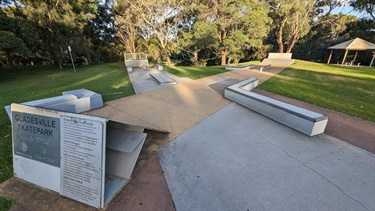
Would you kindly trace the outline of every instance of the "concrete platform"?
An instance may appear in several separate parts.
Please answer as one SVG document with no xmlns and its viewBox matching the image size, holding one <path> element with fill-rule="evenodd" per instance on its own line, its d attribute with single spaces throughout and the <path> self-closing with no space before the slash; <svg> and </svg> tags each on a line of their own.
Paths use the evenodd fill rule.
<svg viewBox="0 0 375 211">
<path fill-rule="evenodd" d="M 340 140 L 324 134 L 310 138 L 236 104 L 232 103 L 181 135 L 161 149 L 158 153 L 163 171 L 175 205 L 177 210 L 375 210 L 375 155 Z"/>
</svg>

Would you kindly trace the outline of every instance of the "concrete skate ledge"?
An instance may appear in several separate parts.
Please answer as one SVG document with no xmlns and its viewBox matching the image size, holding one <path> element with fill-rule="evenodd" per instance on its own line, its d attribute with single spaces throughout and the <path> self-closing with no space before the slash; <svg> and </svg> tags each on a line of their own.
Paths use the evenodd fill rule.
<svg viewBox="0 0 375 211">
<path fill-rule="evenodd" d="M 239 83 L 232 86 L 226 88 L 225 93 L 225 97 L 235 102 L 285 125 L 300 132 L 309 136 L 312 136 L 323 133 L 328 122 L 328 118 L 321 114 L 302 108 L 286 103 L 276 100 L 251 92 L 247 89 L 242 88 L 244 84 L 240 85 L 246 81 L 244 81 Z M 247 84 L 250 84 L 248 82 L 244 83 Z"/>
<path fill-rule="evenodd" d="M 176 84 L 176 81 L 175 81 L 167 76 L 161 73 L 150 73 L 150 76 L 160 85 L 165 85 Z"/>
</svg>

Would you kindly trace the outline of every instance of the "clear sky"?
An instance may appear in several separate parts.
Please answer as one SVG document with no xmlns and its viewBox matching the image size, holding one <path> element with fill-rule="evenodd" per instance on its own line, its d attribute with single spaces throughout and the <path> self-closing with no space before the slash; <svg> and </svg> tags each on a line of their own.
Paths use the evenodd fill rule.
<svg viewBox="0 0 375 211">
<path fill-rule="evenodd" d="M 354 9 L 350 6 L 349 5 L 348 0 L 342 0 L 342 2 L 343 6 L 336 8 L 332 11 L 333 14 L 337 14 L 341 12 L 342 13 L 348 15 L 353 15 L 358 17 L 359 18 L 368 18 L 371 16 L 365 12 L 360 13 L 362 12 L 354 11 Z"/>
</svg>

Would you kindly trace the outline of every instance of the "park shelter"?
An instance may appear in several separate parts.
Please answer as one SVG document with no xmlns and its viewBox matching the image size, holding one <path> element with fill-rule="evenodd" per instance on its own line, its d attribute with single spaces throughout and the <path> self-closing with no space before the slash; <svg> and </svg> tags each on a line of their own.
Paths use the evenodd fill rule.
<svg viewBox="0 0 375 211">
<path fill-rule="evenodd" d="M 356 60 L 358 53 L 358 51 L 375 50 L 375 44 L 372 43 L 359 38 L 356 38 L 351 40 L 332 46 L 327 49 L 330 49 L 331 51 L 327 64 L 329 64 L 331 60 L 333 52 L 333 50 L 345 50 L 345 53 L 342 62 L 342 64 L 344 64 L 346 60 L 347 55 L 349 51 L 356 51 L 354 58 L 350 64 L 354 63 L 355 59 Z M 370 67 L 371 67 L 374 61 L 375 55 L 375 51 L 372 58 L 372 59 L 370 63 Z"/>
</svg>

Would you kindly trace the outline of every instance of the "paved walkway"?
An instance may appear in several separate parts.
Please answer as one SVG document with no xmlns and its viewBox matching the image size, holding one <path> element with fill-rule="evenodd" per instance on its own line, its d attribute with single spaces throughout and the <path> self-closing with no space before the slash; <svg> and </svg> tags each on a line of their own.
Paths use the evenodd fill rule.
<svg viewBox="0 0 375 211">
<path fill-rule="evenodd" d="M 254 152 L 259 156 L 246 158 L 249 154 L 242 153 L 243 157 L 234 158 L 225 162 L 240 161 L 247 165 L 246 160 L 253 162 L 250 167 L 261 166 L 263 161 L 270 164 L 274 161 L 275 166 L 281 163 L 280 171 L 275 172 L 275 178 L 268 174 L 266 170 L 259 172 L 239 172 L 238 177 L 251 178 L 265 177 L 263 191 L 260 184 L 253 184 L 254 192 L 243 192 L 248 193 L 266 194 L 262 196 L 256 196 L 260 201 L 249 204 L 246 197 L 226 199 L 228 204 L 243 201 L 243 205 L 249 205 L 247 209 L 258 208 L 271 209 L 275 204 L 287 208 L 288 204 L 298 199 L 304 202 L 299 205 L 309 207 L 318 201 L 323 202 L 322 207 L 335 208 L 333 204 L 328 202 L 323 198 L 330 197 L 324 191 L 326 190 L 343 200 L 348 200 L 344 204 L 354 208 L 373 208 L 373 204 L 369 203 L 367 199 L 372 199 L 375 182 L 368 179 L 373 173 L 360 173 L 365 170 L 370 171 L 374 164 L 373 155 L 327 135 L 322 135 L 322 139 L 310 139 L 302 135 L 301 142 L 294 136 L 301 137 L 301 135 L 237 105 L 233 104 L 221 96 L 225 87 L 244 79 L 251 77 L 258 77 L 261 83 L 281 71 L 284 67 L 273 67 L 269 72 L 263 72 L 244 70 L 232 71 L 190 82 L 179 84 L 145 92 L 140 94 L 108 102 L 104 108 L 88 112 L 88 114 L 102 116 L 118 121 L 123 121 L 131 124 L 140 125 L 148 129 L 148 136 L 132 178 L 124 189 L 106 209 L 111 210 L 174 210 L 173 203 L 168 190 L 170 189 L 177 208 L 181 207 L 177 199 L 182 196 L 175 192 L 179 182 L 183 183 L 183 178 L 176 177 L 170 181 L 170 171 L 165 162 L 171 158 L 179 160 L 179 155 L 165 153 L 167 148 L 180 147 L 191 142 L 191 148 L 196 148 L 193 143 L 203 143 L 202 150 L 209 146 L 208 151 L 223 157 L 215 149 L 223 149 L 211 138 L 202 140 L 201 137 L 207 137 L 207 133 L 201 133 L 197 139 L 190 139 L 183 144 L 181 140 L 193 131 L 198 130 L 208 122 L 216 119 L 216 123 L 206 128 L 217 131 L 212 136 L 224 137 L 231 142 L 232 138 L 226 127 L 219 130 L 213 128 L 219 126 L 233 118 L 241 119 L 248 124 L 253 124 L 257 122 L 266 122 L 265 125 L 256 124 L 248 131 L 255 131 L 269 129 L 265 132 L 277 130 L 284 134 L 282 140 L 277 134 L 267 138 L 267 145 L 258 144 L 261 140 L 248 139 L 247 127 L 240 138 L 235 138 L 233 142 L 241 141 L 252 146 L 245 145 L 243 151 L 250 146 L 249 153 L 259 146 L 263 147 Z M 36 210 L 29 203 L 39 204 L 38 210 L 49 210 L 42 204 L 52 204 L 60 210 L 70 210 L 65 204 L 67 200 L 77 206 L 77 210 L 86 210 L 84 205 L 62 197 L 56 197 L 49 200 L 45 197 L 36 197 L 47 191 L 39 188 L 33 187 L 19 191 L 17 196 L 11 195 L 12 189 L 23 183 L 13 178 L 0 185 L 0 195 L 16 199 L 18 205 Z M 231 177 L 236 176 L 236 171 L 228 171 L 212 182 L 223 181 L 221 188 L 231 185 Z M 163 167 L 169 172 L 165 182 L 155 151 L 169 143 L 160 153 Z M 204 157 L 194 161 L 198 168 L 208 164 L 217 165 L 216 161 Z M 326 157 L 327 164 L 320 167 L 306 166 L 306 162 L 313 159 L 317 161 Z M 313 198 L 317 201 L 306 204 L 310 199 L 308 194 L 299 195 L 310 186 L 316 194 L 323 194 Z M 368 185 L 358 198 L 357 188 L 348 194 L 347 187 L 363 188 L 357 184 L 357 180 Z M 182 172 L 189 169 L 181 159 L 181 163 L 171 162 L 172 169 L 176 167 Z M 211 187 L 207 189 L 207 194 L 225 195 L 225 189 L 217 189 Z M 340 155 L 339 151 L 348 150 L 346 162 L 335 162 L 344 157 L 334 157 Z M 233 114 L 241 112 L 227 119 L 219 117 L 227 113 L 229 108 L 235 108 Z M 276 145 L 279 139 L 286 144 L 290 134 L 296 144 Z M 314 186 L 321 181 L 331 185 L 326 189 Z M 275 203 L 264 206 L 262 202 L 269 197 L 273 198 Z M 37 193 L 26 198 L 22 199 L 22 194 L 32 191 Z M 273 190 L 270 186 L 274 179 L 281 182 Z M 355 185 L 343 186 L 335 182 L 345 181 Z M 283 195 L 283 192 L 272 192 L 271 190 L 285 191 L 290 195 Z M 332 177 L 346 177 L 338 180 L 331 181 Z M 327 173 L 319 178 L 312 168 L 320 174 Z M 228 128 L 240 126 L 233 124 L 227 124 Z M 289 164 L 295 170 L 287 172 Z M 295 175 L 299 179 L 293 180 L 287 179 Z M 342 169 L 354 170 L 348 173 Z M 188 200 L 201 200 L 194 198 L 187 198 Z M 349 122 L 353 119 L 347 118 L 345 122 Z M 359 156 L 357 160 L 350 156 Z M 338 189 L 333 189 L 334 185 L 338 185 Z M 281 202 L 287 198 L 291 201 Z M 241 187 L 241 183 L 233 187 Z M 198 185 L 192 189 L 200 189 Z M 328 175 L 337 171 L 338 174 Z M 233 181 L 248 181 L 237 179 Z M 322 144 L 315 145 L 315 141 Z M 345 190 L 338 191 L 345 186 Z M 160 191 L 149 191 L 156 189 Z"/>
</svg>

